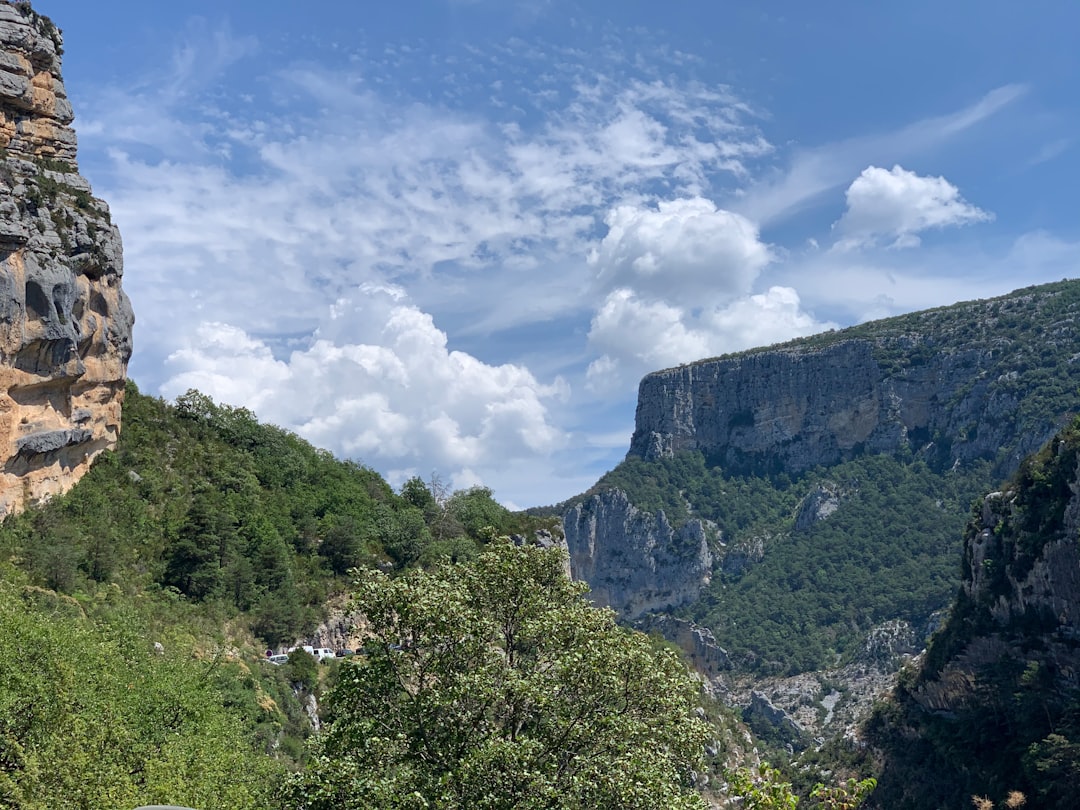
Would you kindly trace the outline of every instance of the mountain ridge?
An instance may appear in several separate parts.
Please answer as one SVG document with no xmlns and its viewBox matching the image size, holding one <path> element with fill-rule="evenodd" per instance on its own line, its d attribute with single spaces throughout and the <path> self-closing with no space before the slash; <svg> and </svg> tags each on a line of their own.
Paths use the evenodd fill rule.
<svg viewBox="0 0 1080 810">
<path fill-rule="evenodd" d="M 635 443 L 622 462 L 588 491 L 560 508 L 574 573 L 589 582 L 599 602 L 615 608 L 626 620 L 670 626 L 654 617 L 666 612 L 710 631 L 731 667 L 714 679 L 736 704 L 749 706 L 754 684 L 770 683 L 768 697 L 790 714 L 808 714 L 807 736 L 826 732 L 820 717 L 847 727 L 867 710 L 875 691 L 887 687 L 903 660 L 923 647 L 960 585 L 961 537 L 971 501 L 997 489 L 1025 456 L 1051 437 L 1080 405 L 1080 281 L 1067 281 L 1019 290 L 1005 296 L 930 310 L 648 375 L 641 390 L 658 394 L 639 403 Z M 856 670 L 879 673 L 865 689 L 852 680 L 836 704 L 823 684 L 842 681 Z M 786 398 L 798 406 L 784 434 L 765 416 Z M 863 436 L 843 434 L 862 403 Z M 691 549 L 679 534 L 686 526 L 705 541 Z M 654 452 L 639 451 L 658 434 Z M 825 394 L 812 389 L 825 380 Z"/>
<path fill-rule="evenodd" d="M 1080 381 L 1075 323 L 1080 319 L 1080 284 L 1067 281 L 1023 289 L 991 299 L 971 301 L 895 317 L 651 373 L 640 382 L 634 432 L 628 454 L 650 459 L 695 448 L 730 471 L 794 474 L 821 464 L 833 464 L 869 452 L 925 452 L 931 442 L 948 444 L 934 448 L 939 467 L 986 457 L 1003 478 L 1065 423 L 1069 400 Z M 1018 383 L 1018 373 L 1038 368 L 1057 377 L 1040 381 L 1028 372 L 1025 386 Z M 1046 413 L 1023 413 L 1033 398 L 1049 409 Z M 1055 393 L 1066 378 L 1074 384 L 1070 390 Z M 1032 335 L 1032 321 L 1038 322 L 1040 335 Z"/>
</svg>

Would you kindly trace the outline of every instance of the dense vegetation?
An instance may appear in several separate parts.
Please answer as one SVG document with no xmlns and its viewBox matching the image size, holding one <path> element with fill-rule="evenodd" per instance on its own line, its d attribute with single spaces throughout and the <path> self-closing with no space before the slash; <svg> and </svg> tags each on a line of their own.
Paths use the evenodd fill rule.
<svg viewBox="0 0 1080 810">
<path fill-rule="evenodd" d="M 267 808 L 283 774 L 280 764 L 257 747 L 261 726 L 280 726 L 281 711 L 273 696 L 291 695 L 286 684 L 265 673 L 252 674 L 242 665 L 211 653 L 203 660 L 195 659 L 181 641 L 166 637 L 160 653 L 151 646 L 145 625 L 131 612 L 117 588 L 104 589 L 89 605 L 36 587 L 9 582 L 0 584 L 0 807 L 32 810 L 60 807 L 129 808 L 148 802 L 181 803 L 205 809 Z"/>
<path fill-rule="evenodd" d="M 143 395 L 130 383 L 126 393 L 123 434 L 115 451 L 103 453 L 73 491 L 7 520 L 0 527 L 0 750 L 0 808 L 57 806 L 57 796 L 68 795 L 72 807 L 128 807 L 158 801 L 205 807 L 273 807 L 271 788 L 285 771 L 304 762 L 311 726 L 302 704 L 335 667 L 317 667 L 307 654 L 292 655 L 288 665 L 276 668 L 261 661 L 263 649 L 303 638 L 321 618 L 327 598 L 347 591 L 351 567 L 389 570 L 475 557 L 492 533 L 528 533 L 548 522 L 509 513 L 483 487 L 448 494 L 436 480 L 412 479 L 396 493 L 377 473 L 355 463 L 339 461 L 280 428 L 260 424 L 250 412 L 217 404 L 193 391 L 172 404 Z"/>
<path fill-rule="evenodd" d="M 73 492 L 4 522 L 0 532 L 0 560 L 11 560 L 28 573 L 34 583 L 68 594 L 92 591 L 98 584 L 117 582 L 129 593 L 153 594 L 159 603 L 200 604 L 199 615 L 242 616 L 256 635 L 272 646 L 303 636 L 316 624 L 328 595 L 343 590 L 349 568 L 379 566 L 396 569 L 448 555 L 465 558 L 474 555 L 482 543 L 481 530 L 488 525 L 504 533 L 529 531 L 541 522 L 509 513 L 484 487 L 448 494 L 434 481 L 409 480 L 399 495 L 374 471 L 315 448 L 290 432 L 259 422 L 249 410 L 218 405 L 202 394 L 190 392 L 172 404 L 143 395 L 129 382 L 124 408 L 124 430 L 115 452 L 103 454 Z"/>
<path fill-rule="evenodd" d="M 430 572 L 415 569 L 395 579 L 371 570 L 358 584 L 356 598 L 372 633 L 365 661 L 347 668 L 330 695 L 332 723 L 306 773 L 292 786 L 292 805 L 301 810 L 328 808 L 437 808 L 471 810 L 510 808 L 655 808 L 659 810 L 706 807 L 690 780 L 691 770 L 701 770 L 710 728 L 694 715 L 700 688 L 671 649 L 652 645 L 646 636 L 619 628 L 611 611 L 593 609 L 584 598 L 585 586 L 571 582 L 563 571 L 564 557 L 559 551 L 512 545 L 504 539 L 469 563 L 440 565 Z"/>
<path fill-rule="evenodd" d="M 947 608 L 959 582 L 961 537 L 969 503 L 988 487 L 986 463 L 939 474 L 923 461 L 870 455 L 827 469 L 814 470 L 796 479 L 728 475 L 707 463 L 701 453 L 686 453 L 650 462 L 630 457 L 596 485 L 624 489 L 636 505 L 651 510 L 663 509 L 676 524 L 692 517 L 714 521 L 720 532 L 718 571 L 700 599 L 680 612 L 713 630 L 718 640 L 742 667 L 775 674 L 828 668 L 853 651 L 867 630 L 888 618 L 902 618 L 923 629 L 933 612 Z M 805 515 L 824 491 L 836 500 L 837 509 L 822 520 Z"/>
<path fill-rule="evenodd" d="M 1077 594 L 1059 593 L 1060 616 L 1030 607 L 1003 614 L 992 610 L 1002 599 L 1020 605 L 1013 583 L 1024 579 L 1049 542 L 1077 543 L 1075 517 L 1069 518 L 1080 458 L 1080 419 L 1024 464 L 1001 494 L 987 502 L 997 524 L 984 542 L 986 556 L 979 565 L 981 586 L 972 593 L 960 591 L 947 622 L 928 649 L 922 668 L 903 677 L 892 701 L 878 709 L 869 726 L 870 739 L 882 750 L 886 766 L 875 804 L 892 809 L 966 805 L 973 795 L 986 797 L 985 807 L 1006 806 L 1010 796 L 1024 795 L 1034 807 L 1062 810 L 1076 806 L 1075 788 L 1080 782 L 1080 690 L 1076 685 L 1077 648 L 1076 617 L 1067 611 Z M 983 530 L 983 502 L 977 504 L 967 531 L 968 543 Z M 935 712 L 926 709 L 928 691 L 939 695 L 947 704 Z M 971 555 L 964 557 L 964 580 L 973 580 Z"/>
</svg>

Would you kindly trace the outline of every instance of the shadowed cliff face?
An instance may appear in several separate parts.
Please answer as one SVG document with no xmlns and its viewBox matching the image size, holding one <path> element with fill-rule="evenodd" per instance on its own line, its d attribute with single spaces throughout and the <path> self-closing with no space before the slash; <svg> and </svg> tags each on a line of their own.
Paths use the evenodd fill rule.
<svg viewBox="0 0 1080 810">
<path fill-rule="evenodd" d="M 995 474 L 1005 476 L 1063 425 L 1067 411 L 1076 411 L 1071 395 L 1080 381 L 1080 331 L 1074 327 L 1080 312 L 1079 283 L 1063 282 L 990 299 L 889 319 L 768 348 L 652 373 L 641 381 L 631 455 L 649 459 L 697 449 L 730 472 L 796 474 L 819 465 L 832 465 L 865 453 L 921 453 L 939 469 L 981 458 L 993 461 Z M 1043 412 L 1033 412 L 1024 405 L 1027 400 L 1047 404 Z"/>
<path fill-rule="evenodd" d="M 1008 487 L 987 496 L 976 510 L 965 534 L 962 586 L 948 620 L 928 649 L 920 673 L 896 691 L 894 704 L 878 709 L 868 728 L 869 739 L 881 750 L 885 770 L 872 806 L 903 809 L 966 804 L 972 794 L 1000 796 L 1017 789 L 1027 795 L 1029 807 L 1075 808 L 1075 789 L 1080 777 L 1080 421 L 1075 421 L 1037 454 L 1024 462 Z"/>
<path fill-rule="evenodd" d="M 53 24 L 24 5 L 0 2 L 0 466 L 0 516 L 69 488 L 85 472 L 94 456 L 115 443 L 119 430 L 126 366 L 131 353 L 132 309 L 121 287 L 122 253 L 119 232 L 112 223 L 107 204 L 92 196 L 88 182 L 78 173 L 72 109 L 66 97 L 60 70 L 61 36 Z"/>
</svg>

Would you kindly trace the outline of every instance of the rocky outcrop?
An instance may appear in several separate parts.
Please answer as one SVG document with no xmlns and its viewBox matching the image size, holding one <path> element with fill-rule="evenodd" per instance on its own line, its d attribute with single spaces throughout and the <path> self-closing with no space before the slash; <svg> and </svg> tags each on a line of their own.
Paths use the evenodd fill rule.
<svg viewBox="0 0 1080 810">
<path fill-rule="evenodd" d="M 985 697 L 980 682 L 989 671 L 1037 665 L 1044 678 L 1052 678 L 1054 690 L 1063 694 L 1080 688 L 1080 458 L 1080 423 L 1076 423 L 1022 468 L 1015 483 L 1005 490 L 987 495 L 967 531 L 964 552 L 962 588 L 959 601 L 940 638 L 931 649 L 924 680 L 914 698 L 929 710 L 950 713 Z"/>
<path fill-rule="evenodd" d="M 801 502 L 795 516 L 793 527 L 795 531 L 807 531 L 820 521 L 825 520 L 839 508 L 842 502 L 850 496 L 849 490 L 829 481 L 824 481 L 817 485 Z"/>
<path fill-rule="evenodd" d="M 716 539 L 716 529 L 706 522 L 694 518 L 675 530 L 662 510 L 655 514 L 641 511 L 632 505 L 624 492 L 616 489 L 600 492 L 573 505 L 562 517 L 572 577 L 589 582 L 592 598 L 597 604 L 614 608 L 623 619 L 631 620 L 647 612 L 668 609 L 694 600 L 711 578 L 713 559 L 710 543 Z"/>
<path fill-rule="evenodd" d="M 92 195 L 89 184 L 78 172 L 73 114 L 61 77 L 62 38 L 56 26 L 24 4 L 0 2 L 0 457 L 0 516 L 69 488 L 85 472 L 94 456 L 115 443 L 119 432 L 126 368 L 131 352 L 132 309 L 121 287 L 122 265 L 121 241 L 106 204 Z"/>
<path fill-rule="evenodd" d="M 712 677 L 732 667 L 727 652 L 719 646 L 712 631 L 688 620 L 662 613 L 655 613 L 644 616 L 634 623 L 634 628 L 646 633 L 659 633 L 663 638 L 679 647 L 686 655 L 695 670 L 707 676 Z"/>
<path fill-rule="evenodd" d="M 919 670 L 900 680 L 891 703 L 876 712 L 864 730 L 881 766 L 881 779 L 869 806 L 894 809 L 962 806 L 975 794 L 997 797 L 1020 790 L 1036 807 L 1075 808 L 1080 730 L 1080 422 L 1075 420 L 1036 455 L 1024 462 L 1008 486 L 987 496 L 976 507 L 965 534 L 961 588 L 951 613 L 926 650 Z"/>
<path fill-rule="evenodd" d="M 982 458 L 993 461 L 998 474 L 1006 475 L 1061 427 L 1066 409 L 1076 409 L 1071 395 L 1080 379 L 1080 282 L 1062 282 L 1001 297 L 895 318 L 650 374 L 640 384 L 635 431 L 628 454 L 650 459 L 695 449 L 730 472 L 796 473 L 821 465 L 832 465 L 864 453 L 922 454 L 939 468 Z M 1037 411 L 1024 406 L 1031 398 L 1048 406 Z"/>
</svg>

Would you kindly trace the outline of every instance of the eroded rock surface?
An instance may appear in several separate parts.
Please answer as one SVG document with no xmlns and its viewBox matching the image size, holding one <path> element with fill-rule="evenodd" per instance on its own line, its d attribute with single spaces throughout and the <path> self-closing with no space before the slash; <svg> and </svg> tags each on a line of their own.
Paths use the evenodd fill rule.
<svg viewBox="0 0 1080 810">
<path fill-rule="evenodd" d="M 715 526 L 696 518 L 675 529 L 662 511 L 655 514 L 636 509 L 622 490 L 608 490 L 592 496 L 571 507 L 562 517 L 572 577 L 589 582 L 592 598 L 597 604 L 614 608 L 624 619 L 631 620 L 647 612 L 663 610 L 693 601 L 712 576 L 713 557 L 710 545 L 717 537 Z"/>
<path fill-rule="evenodd" d="M 106 203 L 92 196 L 90 185 L 78 172 L 73 112 L 61 78 L 62 37 L 54 24 L 25 5 L 0 2 L 0 455 L 0 516 L 68 489 L 86 472 L 92 459 L 117 440 L 133 321 L 131 306 L 121 287 L 122 244 Z"/>
<path fill-rule="evenodd" d="M 641 381 L 630 455 L 650 459 L 698 450 L 730 472 L 797 474 L 815 467 L 837 464 L 866 453 L 915 454 L 940 469 L 981 459 L 992 462 L 995 476 L 1006 476 L 1059 429 L 1075 405 L 1068 393 L 1080 379 L 1079 282 L 1072 281 L 1032 288 L 994 299 L 975 301 L 870 323 L 762 349 L 706 360 L 650 374 Z"/>
</svg>

